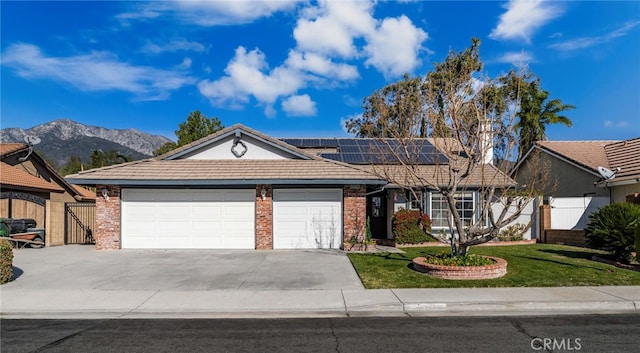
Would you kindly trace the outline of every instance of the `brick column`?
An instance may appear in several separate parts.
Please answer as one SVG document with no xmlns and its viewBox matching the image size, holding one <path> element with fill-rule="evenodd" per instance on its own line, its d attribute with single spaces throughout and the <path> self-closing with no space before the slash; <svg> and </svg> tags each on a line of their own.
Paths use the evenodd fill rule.
<svg viewBox="0 0 640 353">
<path fill-rule="evenodd" d="M 96 250 L 121 249 L 121 214 L 120 187 L 115 185 L 97 185 L 96 209 L 94 237 L 96 242 Z M 106 188 L 109 192 L 109 198 L 107 201 L 102 195 L 102 190 Z"/>
<path fill-rule="evenodd" d="M 365 236 L 366 216 L 366 189 L 365 185 L 358 185 L 354 186 L 346 185 L 343 189 L 343 242 L 348 242 L 352 237 L 356 237 L 358 240 L 362 240 Z"/>
<path fill-rule="evenodd" d="M 256 250 L 266 250 L 273 249 L 273 202 L 272 198 L 273 192 L 271 185 L 256 185 L 256 214 L 255 218 L 256 246 Z M 263 188 L 266 192 L 264 201 L 262 197 L 262 192 Z"/>
</svg>

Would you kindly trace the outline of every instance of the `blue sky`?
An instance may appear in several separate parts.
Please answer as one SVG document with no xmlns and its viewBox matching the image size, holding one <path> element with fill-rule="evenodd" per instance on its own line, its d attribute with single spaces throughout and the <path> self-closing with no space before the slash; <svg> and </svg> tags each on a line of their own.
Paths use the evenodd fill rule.
<svg viewBox="0 0 640 353">
<path fill-rule="evenodd" d="M 344 121 L 361 113 L 361 100 L 375 90 L 400 79 L 405 72 L 423 76 L 452 49 L 459 51 L 469 46 L 473 36 L 482 39 L 480 50 L 486 73 L 492 77 L 508 71 L 514 64 L 525 64 L 541 78 L 542 86 L 555 97 L 578 108 L 566 114 L 574 121 L 574 127 L 552 126 L 547 130 L 550 140 L 626 139 L 640 136 L 640 1 L 609 2 L 579 1 L 489 1 L 485 2 L 391 1 L 275 1 L 219 1 L 1 2 L 1 126 L 26 128 L 59 118 L 68 118 L 82 123 L 120 129 L 131 128 L 175 138 L 173 132 L 193 109 L 218 118 L 227 126 L 238 122 L 276 137 L 346 136 Z"/>
</svg>

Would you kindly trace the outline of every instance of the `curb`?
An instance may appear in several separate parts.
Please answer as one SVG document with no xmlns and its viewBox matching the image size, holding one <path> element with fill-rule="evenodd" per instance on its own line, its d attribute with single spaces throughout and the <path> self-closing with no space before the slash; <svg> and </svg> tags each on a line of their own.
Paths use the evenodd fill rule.
<svg viewBox="0 0 640 353">
<path fill-rule="evenodd" d="M 520 315 L 524 316 L 541 315 L 562 315 L 584 313 L 640 313 L 640 301 L 592 301 L 590 302 L 495 302 L 491 303 L 483 302 L 457 302 L 441 303 L 435 302 L 395 304 L 369 305 L 349 308 L 345 310 L 330 309 L 326 310 L 302 310 L 282 311 L 278 310 L 228 311 L 171 311 L 159 312 L 137 311 L 106 311 L 102 310 L 68 311 L 12 311 L 0 313 L 0 319 L 204 319 L 247 319 L 252 318 L 256 319 L 319 318 L 380 317 L 443 316 L 463 316 L 467 315 L 484 316 L 501 316 Z"/>
</svg>

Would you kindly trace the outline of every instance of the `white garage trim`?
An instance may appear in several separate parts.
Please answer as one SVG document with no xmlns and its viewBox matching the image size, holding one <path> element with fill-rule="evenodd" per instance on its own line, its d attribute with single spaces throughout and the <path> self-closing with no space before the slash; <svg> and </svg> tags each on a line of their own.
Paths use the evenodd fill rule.
<svg viewBox="0 0 640 353">
<path fill-rule="evenodd" d="M 214 189 L 122 189 L 122 248 L 191 249 L 255 249 L 255 189 L 224 190 Z"/>
<path fill-rule="evenodd" d="M 273 249 L 335 248 L 339 248 L 342 244 L 343 234 L 342 219 L 342 189 L 275 189 L 273 196 Z"/>
</svg>

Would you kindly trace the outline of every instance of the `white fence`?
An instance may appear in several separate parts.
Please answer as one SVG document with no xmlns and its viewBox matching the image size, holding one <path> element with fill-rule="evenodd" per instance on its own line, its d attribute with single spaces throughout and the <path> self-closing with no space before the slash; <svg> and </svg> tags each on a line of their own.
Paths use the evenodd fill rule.
<svg viewBox="0 0 640 353">
<path fill-rule="evenodd" d="M 523 234 L 523 239 L 527 240 L 536 238 L 538 233 L 537 211 L 538 207 L 537 199 L 531 199 L 525 207 L 521 212 L 517 219 L 513 221 L 510 225 L 515 225 L 519 224 L 526 227 L 526 226 L 531 225 Z M 492 205 L 493 211 L 496 215 L 500 213 L 505 207 L 504 203 L 497 202 Z M 507 216 L 513 215 L 517 208 L 513 205 L 509 205 L 509 211 L 507 212 Z"/>
<path fill-rule="evenodd" d="M 564 198 L 550 198 L 551 212 L 551 229 L 579 230 L 585 229 L 587 225 L 589 215 L 598 210 L 599 208 L 609 204 L 609 197 L 568 197 Z"/>
</svg>

